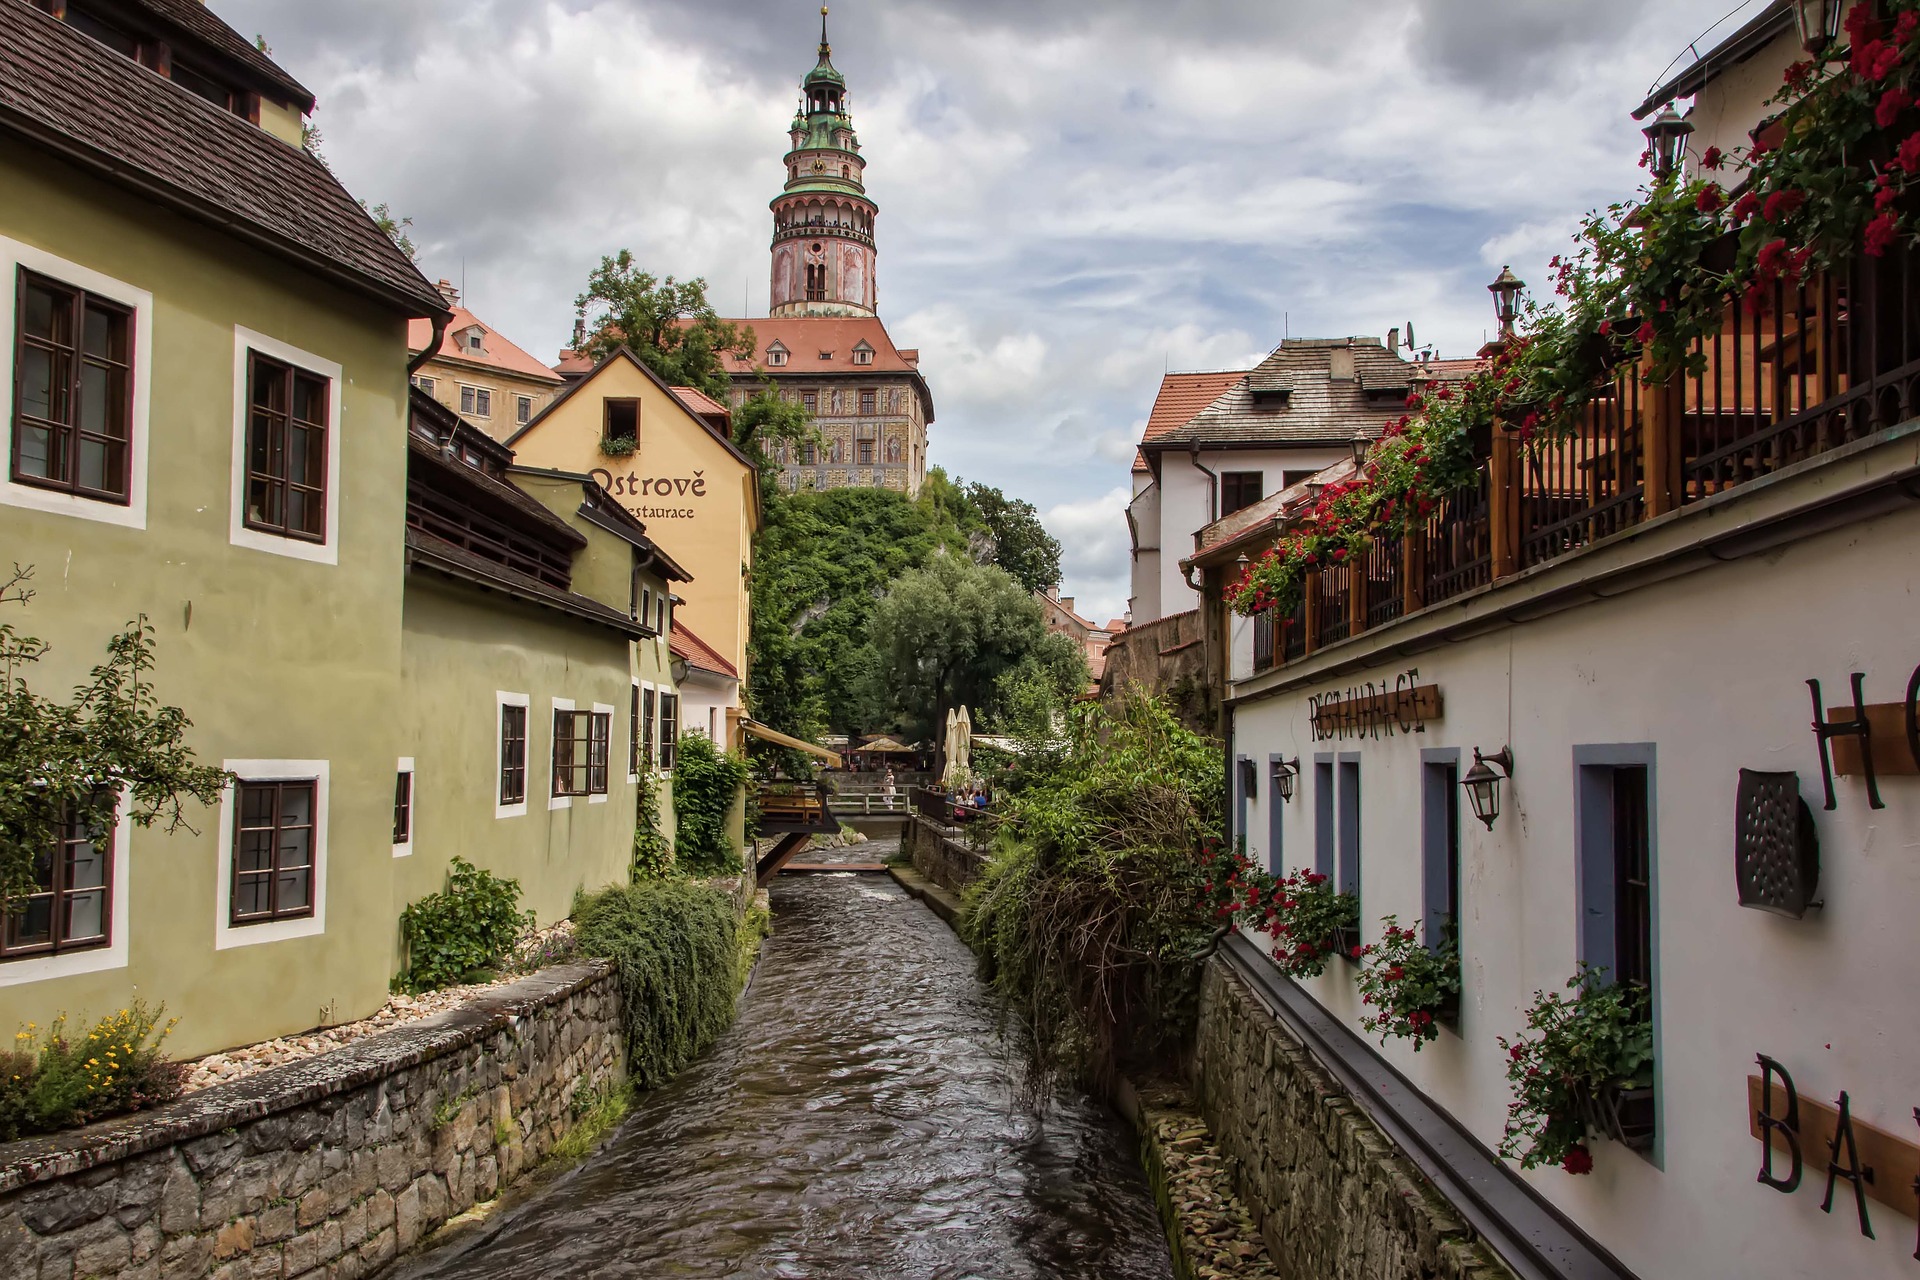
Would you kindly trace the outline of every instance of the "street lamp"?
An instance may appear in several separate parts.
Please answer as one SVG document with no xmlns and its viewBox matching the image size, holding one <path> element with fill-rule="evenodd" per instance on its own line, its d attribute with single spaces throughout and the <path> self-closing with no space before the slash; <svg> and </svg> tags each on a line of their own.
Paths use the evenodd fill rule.
<svg viewBox="0 0 1920 1280">
<path fill-rule="evenodd" d="M 1642 132 L 1648 141 L 1652 172 L 1657 181 L 1664 181 L 1678 169 L 1685 153 L 1687 139 L 1694 131 L 1693 123 L 1678 114 L 1670 102 Z"/>
<path fill-rule="evenodd" d="M 1320 497 L 1325 488 L 1325 483 L 1315 480 L 1310 480 L 1305 483 L 1310 502 L 1317 501 Z"/>
<path fill-rule="evenodd" d="M 1474 751 L 1474 765 L 1460 781 L 1466 791 L 1475 816 L 1491 830 L 1500 810 L 1500 782 L 1505 778 L 1510 778 L 1513 771 L 1513 760 L 1510 747 L 1504 747 L 1492 756 L 1486 756 L 1476 747 Z M 1496 773 L 1489 765 L 1499 765 L 1502 772 Z"/>
<path fill-rule="evenodd" d="M 1842 5 L 1839 0 L 1794 0 L 1794 13 L 1799 36 L 1803 48 L 1811 57 L 1818 58 L 1832 45 L 1838 33 Z"/>
<path fill-rule="evenodd" d="M 1365 465 L 1373 443 L 1373 439 L 1361 429 L 1357 429 L 1350 442 L 1350 448 L 1356 469 L 1363 469 Z"/>
<path fill-rule="evenodd" d="M 1284 803 L 1290 801 L 1294 793 L 1295 782 L 1299 769 L 1299 758 L 1295 757 L 1291 762 L 1278 757 L 1270 762 L 1270 773 L 1275 792 Z"/>
<path fill-rule="evenodd" d="M 1506 266 L 1488 289 L 1493 295 L 1502 338 L 1511 338 L 1518 313 L 1519 298 L 1526 285 Z"/>
</svg>

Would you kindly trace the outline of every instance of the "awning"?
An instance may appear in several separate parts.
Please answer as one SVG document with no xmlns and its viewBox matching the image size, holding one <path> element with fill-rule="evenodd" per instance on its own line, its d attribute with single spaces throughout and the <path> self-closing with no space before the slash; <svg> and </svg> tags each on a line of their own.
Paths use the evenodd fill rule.
<svg viewBox="0 0 1920 1280">
<path fill-rule="evenodd" d="M 831 767 L 838 768 L 842 766 L 842 758 L 838 753 L 778 731 L 750 718 L 742 717 L 739 723 L 743 731 L 763 740 L 804 752 L 827 761 Z"/>
<path fill-rule="evenodd" d="M 902 744 L 890 738 L 881 737 L 850 750 L 861 753 L 880 753 L 884 754 L 901 753 L 913 753 L 915 749 Z"/>
</svg>

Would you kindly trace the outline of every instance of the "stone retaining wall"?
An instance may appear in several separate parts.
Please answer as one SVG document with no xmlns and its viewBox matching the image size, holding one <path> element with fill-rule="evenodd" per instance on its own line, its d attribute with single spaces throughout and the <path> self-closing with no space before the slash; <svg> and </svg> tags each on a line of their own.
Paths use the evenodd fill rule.
<svg viewBox="0 0 1920 1280">
<path fill-rule="evenodd" d="M 914 813 L 910 818 L 902 837 L 903 843 L 916 870 L 929 880 L 957 896 L 979 875 L 987 860 L 986 853 L 968 848 L 965 844 L 948 837 L 933 823 Z"/>
<path fill-rule="evenodd" d="M 1281 1276 L 1289 1280 L 1511 1280 L 1511 1273 L 1491 1259 L 1448 1205 L 1220 959 L 1210 961 L 1203 980 L 1195 1072 L 1205 1118 L 1229 1162 L 1237 1189 L 1253 1214 Z"/>
<path fill-rule="evenodd" d="M 376 1270 L 451 1217 L 486 1199 L 544 1156 L 572 1125 L 576 1092 L 606 1090 L 625 1078 L 620 992 L 610 965 L 559 966 L 487 994 L 466 1007 L 309 1059 L 191 1094 L 162 1108 L 78 1130 L 0 1146 L 0 1276 L 10 1280 L 189 1277 L 358 1277 Z"/>
</svg>

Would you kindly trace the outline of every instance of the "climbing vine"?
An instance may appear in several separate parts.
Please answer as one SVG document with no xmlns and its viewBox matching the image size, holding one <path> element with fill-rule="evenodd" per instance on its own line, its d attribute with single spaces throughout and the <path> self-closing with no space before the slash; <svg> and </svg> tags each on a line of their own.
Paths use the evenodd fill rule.
<svg viewBox="0 0 1920 1280">
<path fill-rule="evenodd" d="M 737 875 L 742 870 L 742 851 L 734 845 L 727 832 L 729 816 L 749 776 L 749 767 L 741 757 L 722 751 L 704 735 L 692 734 L 678 741 L 672 785 L 676 819 L 675 856 L 680 869 L 695 875 Z"/>
<path fill-rule="evenodd" d="M 664 877 L 674 870 L 674 848 L 663 831 L 660 801 L 661 777 L 649 766 L 639 774 L 636 790 L 636 820 L 631 877 L 636 882 Z"/>
</svg>

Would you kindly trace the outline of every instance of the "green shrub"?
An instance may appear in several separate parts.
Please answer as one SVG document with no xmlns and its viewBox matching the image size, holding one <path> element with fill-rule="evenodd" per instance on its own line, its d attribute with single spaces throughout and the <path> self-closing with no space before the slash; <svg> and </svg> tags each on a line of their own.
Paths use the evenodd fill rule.
<svg viewBox="0 0 1920 1280">
<path fill-rule="evenodd" d="M 728 838 L 727 819 L 749 775 L 747 763 L 738 756 L 721 752 L 706 736 L 692 733 L 678 742 L 672 783 L 676 822 L 675 856 L 681 869 L 693 875 L 738 875 L 742 869 L 742 853 Z"/>
<path fill-rule="evenodd" d="M 409 905 L 400 917 L 408 950 L 408 969 L 394 980 L 397 987 L 414 994 L 447 986 L 500 964 L 524 929 L 533 927 L 533 912 L 519 913 L 517 909 L 521 889 L 517 879 L 497 877 L 457 857 L 453 858 L 446 889 Z"/>
<path fill-rule="evenodd" d="M 632 865 L 630 878 L 636 882 L 663 877 L 672 873 L 674 866 L 674 849 L 662 831 L 659 794 L 660 777 L 649 767 L 640 774 L 636 791 L 636 825 Z"/>
<path fill-rule="evenodd" d="M 732 898 L 717 889 L 689 880 L 663 880 L 612 888 L 576 898 L 573 912 L 580 955 L 611 960 L 617 965 L 624 1006 L 630 1077 L 639 1088 L 654 1088 L 666 1082 L 710 1044 L 729 1024 L 733 1015 L 740 965 L 736 917 Z"/>
<path fill-rule="evenodd" d="M 17 1034 L 13 1051 L 0 1054 L 0 1141 L 11 1141 L 25 1135 L 85 1125 L 107 1117 L 158 1105 L 179 1096 L 188 1068 L 167 1058 L 161 1045 L 177 1019 L 160 1026 L 164 1008 L 150 1010 L 138 1000 L 132 1006 L 102 1019 L 78 1038 L 68 1036 L 66 1015 L 60 1015 L 43 1033 L 32 1024 Z"/>
</svg>

